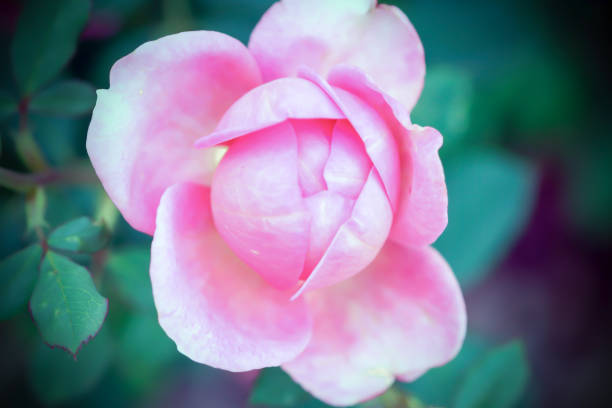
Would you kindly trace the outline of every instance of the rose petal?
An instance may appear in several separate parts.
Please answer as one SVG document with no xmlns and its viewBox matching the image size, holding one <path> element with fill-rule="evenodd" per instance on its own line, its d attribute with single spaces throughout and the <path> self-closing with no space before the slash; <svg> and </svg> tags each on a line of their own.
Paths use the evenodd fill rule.
<svg viewBox="0 0 612 408">
<path fill-rule="evenodd" d="M 382 89 L 402 102 L 409 110 L 414 106 L 421 92 L 425 72 L 424 53 L 421 42 L 414 28 L 405 15 L 395 6 L 381 5 L 375 7 L 376 1 L 320 0 L 315 1 L 285 0 L 275 4 L 269 9 L 255 28 L 249 42 L 249 47 L 259 64 L 265 81 L 277 78 L 297 75 L 298 67 L 305 65 L 315 70 L 318 74 L 326 76 L 330 69 L 337 64 L 347 64 L 360 68 Z"/>
<path fill-rule="evenodd" d="M 296 285 L 302 272 L 309 244 L 310 215 L 302 198 L 302 193 L 298 181 L 297 161 L 298 157 L 296 134 L 290 122 L 285 122 L 253 133 L 234 142 L 220 163 L 214 175 L 212 186 L 212 209 L 217 230 L 238 256 L 276 288 L 285 289 Z"/>
<path fill-rule="evenodd" d="M 431 247 L 407 248 L 389 242 L 369 267 L 351 279 L 337 285 L 308 293 L 306 297 L 314 317 L 313 337 L 304 352 L 294 360 L 282 365 L 292 378 L 318 398 L 335 405 L 350 405 L 377 395 L 393 383 L 395 376 L 404 375 L 413 379 L 415 374 L 447 362 L 457 354 L 465 336 L 466 322 L 465 306 L 458 283 L 444 259 Z"/>
<path fill-rule="evenodd" d="M 343 89 L 331 87 L 327 82 L 310 69 L 302 68 L 300 72 L 300 77 L 311 80 L 322 88 L 326 93 L 339 107 L 362 140 L 369 157 L 381 177 L 393 209 L 397 205 L 400 177 L 400 162 L 398 150 L 398 142 L 391 129 L 378 112 L 354 94 Z"/>
<path fill-rule="evenodd" d="M 336 192 L 353 199 L 356 199 L 361 191 L 371 169 L 372 165 L 365 150 L 364 145 L 355 131 L 347 121 L 338 121 L 333 131 L 329 156 L 325 166 L 323 174 L 328 190 Z"/>
<path fill-rule="evenodd" d="M 260 83 L 259 69 L 249 52 L 240 42 L 223 34 L 196 30 L 169 36 L 145 44 L 117 62 L 111 70 L 109 90 L 100 90 L 88 133 L 87 149 L 93 165 L 107 192 L 129 223 L 142 232 L 153 233 L 157 206 L 164 189 L 177 182 L 186 181 L 210 183 L 212 173 L 222 153 L 223 149 L 199 150 L 193 148 L 193 142 L 199 137 L 212 131 L 227 108 L 243 94 Z"/>
<path fill-rule="evenodd" d="M 387 95 L 370 82 L 358 69 L 347 67 L 337 67 L 330 75 L 330 84 L 345 90 L 365 101 L 383 118 L 395 136 L 400 150 L 401 176 L 399 200 L 394 219 L 394 223 L 391 233 L 391 238 L 405 245 L 428 245 L 434 242 L 445 229 L 448 221 L 447 214 L 448 201 L 444 173 L 438 153 L 443 137 L 434 129 L 411 125 L 407 110 L 391 97 Z"/>
<path fill-rule="evenodd" d="M 334 284 L 348 278 L 364 269 L 376 256 L 386 240 L 391 226 L 393 214 L 381 181 L 375 170 L 372 170 L 369 175 L 359 196 L 356 200 L 349 219 L 341 225 L 320 261 L 308 278 L 292 298 L 295 299 L 306 290 L 310 290 Z"/>
<path fill-rule="evenodd" d="M 444 172 L 439 156 L 438 151 L 442 144 L 442 137 L 438 131 L 430 127 L 421 127 L 413 124 L 410 129 L 409 136 L 412 141 L 411 151 L 402 150 L 402 182 L 405 187 L 400 197 L 400 204 L 394 218 L 394 222 L 390 238 L 405 245 L 427 245 L 433 243 L 446 227 L 448 220 L 447 212 L 448 200 Z"/>
<path fill-rule="evenodd" d="M 303 273 L 300 277 L 302 279 L 307 279 L 310 274 L 319 262 L 331 243 L 341 225 L 347 221 L 351 215 L 354 205 L 354 201 L 340 194 L 327 190 L 325 190 L 304 199 L 311 216 L 310 233 L 310 242 Z"/>
<path fill-rule="evenodd" d="M 312 195 L 325 190 L 327 186 L 323 177 L 324 168 L 330 153 L 330 142 L 332 134 L 336 121 L 332 120 L 293 120 L 291 121 L 297 136 L 298 150 L 298 169 L 299 181 L 302 192 L 305 197 Z"/>
<path fill-rule="evenodd" d="M 206 187 L 188 183 L 170 187 L 163 195 L 157 215 L 157 224 L 152 246 L 151 275 L 154 299 L 162 328 L 176 343 L 179 351 L 198 362 L 232 371 L 242 371 L 278 365 L 291 359 L 303 350 L 310 337 L 312 323 L 303 301 L 288 302 L 288 293 L 278 291 L 270 287 L 252 270 L 236 257 L 214 229 L 210 208 L 210 190 Z"/>
<path fill-rule="evenodd" d="M 247 93 L 229 108 L 212 134 L 206 135 L 197 140 L 196 147 L 208 147 L 234 139 L 249 133 L 269 127 L 289 119 L 343 119 L 344 115 L 319 87 L 309 81 L 298 78 L 284 78 L 264 84 Z"/>
</svg>

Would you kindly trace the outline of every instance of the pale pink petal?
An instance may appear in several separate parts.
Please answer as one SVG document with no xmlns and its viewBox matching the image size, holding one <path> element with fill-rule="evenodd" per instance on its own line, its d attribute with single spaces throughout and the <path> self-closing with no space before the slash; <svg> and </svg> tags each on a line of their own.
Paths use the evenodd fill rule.
<svg viewBox="0 0 612 408">
<path fill-rule="evenodd" d="M 337 285 L 305 294 L 313 314 L 314 326 L 312 339 L 302 354 L 282 366 L 297 382 L 319 399 L 334 405 L 350 405 L 378 395 L 393 383 L 395 376 L 414 379 L 416 374 L 445 363 L 452 359 L 459 350 L 465 336 L 466 322 L 465 306 L 458 283 L 444 259 L 431 247 L 408 248 L 389 242 L 369 267 L 354 277 Z"/>
<path fill-rule="evenodd" d="M 406 245 L 428 245 L 434 242 L 447 226 L 447 195 L 443 168 L 438 153 L 442 140 L 441 134 L 431 128 L 424 128 L 411 124 L 407 110 L 391 97 L 387 95 L 370 82 L 358 69 L 347 67 L 337 67 L 330 75 L 330 83 L 334 86 L 344 89 L 365 101 L 383 118 L 396 137 L 401 155 L 401 177 L 399 203 L 395 212 L 394 225 L 391 232 L 391 238 Z"/>
<path fill-rule="evenodd" d="M 448 199 L 443 168 L 439 157 L 438 151 L 442 144 L 442 136 L 434 128 L 411 125 L 409 135 L 412 141 L 411 149 L 402 151 L 402 183 L 404 187 L 400 199 L 400 204 L 396 213 L 390 238 L 406 245 L 431 244 L 445 229 L 448 221 L 447 214 Z"/>
<path fill-rule="evenodd" d="M 334 284 L 348 278 L 364 269 L 376 256 L 384 244 L 389 232 L 393 217 L 392 210 L 380 179 L 375 170 L 372 170 L 359 196 L 356 200 L 349 219 L 341 225 L 320 261 L 308 278 L 293 297 L 295 299 L 306 290 L 310 290 Z"/>
<path fill-rule="evenodd" d="M 325 166 L 323 174 L 328 190 L 340 193 L 346 197 L 356 199 L 361 191 L 371 169 L 372 165 L 364 148 L 364 144 L 350 124 L 344 121 L 338 121 L 333 131 L 330 154 Z"/>
<path fill-rule="evenodd" d="M 345 117 L 338 108 L 318 86 L 309 81 L 298 78 L 284 78 L 267 83 L 256 88 L 242 97 L 227 110 L 214 132 L 206 135 L 197 140 L 196 147 L 208 147 L 234 139 L 244 135 L 279 123 L 289 119 L 341 119 Z"/>
<path fill-rule="evenodd" d="M 193 141 L 214 129 L 225 110 L 238 98 L 261 82 L 259 70 L 248 50 L 238 41 L 221 33 L 194 31 L 169 36 L 145 44 L 117 62 L 111 70 L 109 90 L 100 90 L 88 133 L 87 149 L 93 165 L 107 192 L 129 223 L 142 232 L 153 233 L 157 206 L 164 189 L 177 182 L 192 181 L 205 184 L 210 183 L 213 171 L 224 149 L 197 150 L 193 148 Z"/>
<path fill-rule="evenodd" d="M 310 80 L 319 85 L 340 108 L 362 140 L 369 157 L 380 176 L 382 180 L 392 206 L 395 210 L 397 203 L 400 185 L 400 164 L 398 143 L 392 129 L 382 116 L 365 101 L 354 94 L 343 89 L 330 86 L 327 82 L 310 69 L 302 68 L 299 76 Z"/>
<path fill-rule="evenodd" d="M 170 187 L 163 195 L 157 215 L 157 224 L 152 246 L 151 275 L 154 297 L 160 323 L 168 336 L 174 340 L 180 352 L 197 362 L 232 371 L 243 371 L 281 364 L 293 358 L 303 350 L 310 338 L 312 325 L 307 308 L 302 300 L 288 301 L 289 294 L 272 288 L 255 272 L 239 260 L 214 229 L 210 208 L 210 191 L 207 187 L 186 183 Z"/>
<path fill-rule="evenodd" d="M 331 137 L 336 121 L 332 120 L 291 120 L 292 124 L 296 132 L 298 145 L 298 159 L 299 163 L 298 168 L 299 182 L 304 196 L 307 197 L 322 191 L 326 189 L 326 185 L 323 175 L 324 168 L 330 153 L 330 143 Z"/>
<path fill-rule="evenodd" d="M 382 89 L 400 101 L 410 110 L 414 106 L 422 90 L 425 71 L 424 52 L 421 42 L 413 26 L 404 14 L 395 6 L 381 5 L 375 7 L 376 1 L 320 0 L 314 1 L 284 0 L 273 5 L 264 15 L 252 33 L 248 46 L 259 63 L 265 81 L 295 75 L 300 67 L 306 65 L 324 77 L 335 65 L 346 64 L 360 68 Z"/>
<path fill-rule="evenodd" d="M 300 278 L 305 280 L 314 269 L 329 246 L 341 225 L 348 220 L 351 215 L 354 205 L 354 200 L 348 198 L 340 194 L 327 190 L 325 190 L 305 198 L 305 202 L 311 215 L 310 234 L 310 242 L 305 265 L 304 270 Z"/>
<path fill-rule="evenodd" d="M 284 289 L 296 285 L 303 269 L 310 238 L 309 233 L 310 215 L 303 201 L 298 179 L 297 162 L 298 157 L 296 134 L 290 122 L 283 122 L 275 126 L 266 128 L 235 141 L 219 164 L 214 176 L 212 186 L 212 209 L 217 230 L 239 257 L 260 274 L 273 286 Z"/>
</svg>

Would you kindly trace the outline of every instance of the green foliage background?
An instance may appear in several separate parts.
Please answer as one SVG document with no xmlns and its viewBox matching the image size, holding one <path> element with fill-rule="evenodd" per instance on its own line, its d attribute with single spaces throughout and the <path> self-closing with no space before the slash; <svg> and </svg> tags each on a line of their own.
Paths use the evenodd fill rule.
<svg viewBox="0 0 612 408">
<path fill-rule="evenodd" d="M 142 43 L 175 32 L 194 29 L 219 30 L 246 42 L 252 29 L 272 1 L 238 0 L 16 0 L 4 2 L 0 13 L 0 123 L 1 145 L 0 168 L 0 341 L 5 352 L 0 381 L 4 406 L 225 406 L 324 407 L 279 369 L 236 375 L 198 365 L 181 356 L 157 324 L 148 275 L 150 238 L 131 230 L 102 191 L 84 151 L 86 132 L 97 88 L 107 88 L 110 65 Z M 424 42 L 428 67 L 425 89 L 412 117 L 415 123 L 437 127 L 446 138 L 442 153 L 449 195 L 449 227 L 435 244 L 452 266 L 471 306 L 472 293 L 487 291 L 505 265 L 512 264 L 511 252 L 550 207 L 560 212 L 557 220 L 590 254 L 608 248 L 612 199 L 610 123 L 604 103 L 608 88 L 605 60 L 583 58 L 599 44 L 589 40 L 593 32 L 567 29 L 567 13 L 551 11 L 548 2 L 391 0 L 408 15 Z M 548 361 L 532 357 L 538 353 L 538 335 L 525 330 L 487 330 L 492 319 L 503 321 L 512 304 L 506 304 L 470 327 L 462 353 L 449 365 L 434 369 L 412 384 L 400 384 L 362 407 L 410 407 L 501 408 L 546 406 L 552 391 L 532 373 L 546 372 Z M 559 399 L 570 404 L 599 400 L 595 382 Z M 597 30 L 596 7 L 570 4 L 580 17 L 596 19 L 590 29 Z M 545 180 L 560 179 L 558 191 L 550 199 Z M 39 240 L 50 246 L 43 260 Z M 590 370 L 579 383 L 589 383 Z M 553 316 L 543 320 L 554 326 Z"/>
</svg>

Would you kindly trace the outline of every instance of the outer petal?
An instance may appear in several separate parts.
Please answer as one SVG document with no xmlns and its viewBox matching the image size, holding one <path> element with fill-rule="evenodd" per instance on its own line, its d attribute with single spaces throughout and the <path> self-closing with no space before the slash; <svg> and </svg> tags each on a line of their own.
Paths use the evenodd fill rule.
<svg viewBox="0 0 612 408">
<path fill-rule="evenodd" d="M 314 317 L 313 337 L 304 352 L 294 360 L 283 365 L 284 369 L 307 390 L 327 403 L 339 405 L 350 405 L 377 395 L 391 385 L 395 376 L 414 379 L 416 374 L 445 363 L 454 357 L 460 348 L 465 334 L 466 318 L 464 302 L 457 282 L 443 258 L 432 247 L 407 248 L 389 242 L 369 267 L 351 279 L 338 285 L 312 292 L 306 295 Z"/>
<path fill-rule="evenodd" d="M 240 98 L 225 114 L 212 134 L 201 137 L 195 144 L 199 147 L 207 147 L 222 143 L 261 129 L 275 125 L 288 119 L 343 119 L 344 115 L 335 104 L 318 86 L 309 81 L 299 78 L 283 78 L 260 86 Z"/>
<path fill-rule="evenodd" d="M 417 125 L 412 125 L 409 131 L 409 136 L 412 142 L 410 148 L 402 151 L 402 183 L 404 187 L 400 199 L 400 206 L 395 215 L 394 222 L 390 237 L 397 242 L 407 244 L 430 244 L 440 235 L 447 225 L 447 211 L 448 199 L 443 168 L 437 152 L 442 144 L 442 137 L 438 131 L 430 127 L 421 127 Z"/>
<path fill-rule="evenodd" d="M 350 92 L 369 104 L 385 121 L 396 137 L 400 151 L 401 175 L 398 204 L 394 218 L 394 223 L 391 233 L 391 238 L 406 245 L 428 245 L 434 242 L 447 226 L 447 193 L 443 168 L 437 151 L 442 144 L 442 136 L 434 129 L 421 127 L 410 123 L 408 111 L 395 100 L 372 84 L 358 69 L 347 67 L 338 67 L 330 73 L 329 81 L 332 85 Z"/>
<path fill-rule="evenodd" d="M 249 46 L 260 66 L 265 80 L 294 75 L 302 64 L 325 76 L 333 66 L 343 63 L 361 68 L 376 83 L 384 90 L 402 102 L 409 110 L 414 106 L 422 89 L 425 70 L 423 47 L 414 28 L 405 15 L 396 7 L 385 5 L 375 6 L 376 1 L 322 0 L 311 1 L 297 0 L 285 0 L 275 4 L 268 10 L 254 30 L 250 39 Z"/>
<path fill-rule="evenodd" d="M 92 162 L 106 190 L 133 228 L 152 234 L 155 226 L 155 213 L 162 193 L 169 186 L 177 182 L 186 181 L 209 183 L 215 166 L 223 152 L 220 148 L 209 150 L 193 149 L 193 141 L 212 131 L 227 108 L 238 98 L 261 82 L 259 70 L 248 50 L 238 41 L 221 33 L 198 31 L 168 36 L 141 46 L 112 66 L 109 90 L 100 90 L 88 134 L 87 149 Z"/>
<path fill-rule="evenodd" d="M 243 371 L 281 364 L 293 358 L 303 350 L 310 337 L 312 325 L 304 301 L 288 301 L 289 294 L 272 289 L 258 275 L 238 259 L 215 231 L 212 223 L 209 188 L 194 184 L 180 184 L 167 189 L 162 198 L 157 215 L 157 225 L 152 246 L 151 276 L 155 302 L 161 326 L 176 343 L 179 351 L 198 362 L 232 371 Z"/>
</svg>

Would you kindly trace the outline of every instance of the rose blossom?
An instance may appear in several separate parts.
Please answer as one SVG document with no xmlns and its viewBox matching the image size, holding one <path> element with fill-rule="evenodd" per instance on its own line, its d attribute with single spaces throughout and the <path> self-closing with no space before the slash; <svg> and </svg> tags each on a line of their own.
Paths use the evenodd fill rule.
<svg viewBox="0 0 612 408">
<path fill-rule="evenodd" d="M 320 399 L 335 405 L 350 405 L 381 393 L 396 379 L 410 381 L 453 358 L 463 342 L 466 322 L 465 309 L 459 286 L 444 259 L 430 246 L 447 224 L 447 198 L 443 170 L 437 153 L 443 139 L 436 130 L 411 124 L 409 114 L 422 89 L 425 70 L 423 48 L 413 27 L 399 9 L 366 0 L 285 0 L 272 6 L 255 28 L 247 48 L 227 35 L 206 31 L 184 32 L 147 43 L 117 62 L 110 72 L 110 90 L 100 90 L 88 134 L 87 148 L 93 164 L 109 195 L 132 227 L 153 235 L 150 275 L 160 324 L 182 353 L 198 362 L 234 372 L 280 365 L 297 382 Z"/>
</svg>

